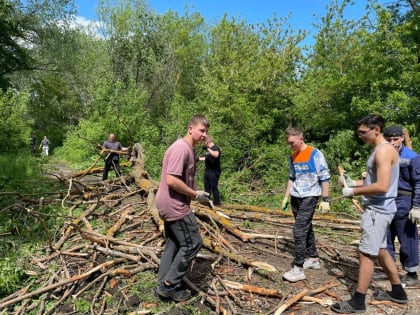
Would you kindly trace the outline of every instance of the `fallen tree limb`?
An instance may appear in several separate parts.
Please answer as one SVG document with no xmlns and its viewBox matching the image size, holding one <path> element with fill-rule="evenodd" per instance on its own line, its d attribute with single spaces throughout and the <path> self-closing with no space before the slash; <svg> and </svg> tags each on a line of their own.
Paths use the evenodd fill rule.
<svg viewBox="0 0 420 315">
<path fill-rule="evenodd" d="M 200 216 L 210 216 L 218 223 L 234 235 L 241 239 L 241 240 L 245 242 L 249 241 L 253 238 L 241 231 L 230 222 L 229 220 L 210 209 L 198 206 L 196 209 L 196 214 Z"/>
<path fill-rule="evenodd" d="M 289 299 L 279 308 L 275 311 L 274 315 L 278 315 L 282 314 L 285 310 L 298 301 L 308 293 L 308 289 L 306 288 L 305 287 L 302 291 L 297 294 L 293 296 Z"/>
<path fill-rule="evenodd" d="M 274 289 L 265 288 L 253 286 L 254 285 L 244 284 L 227 280 L 223 280 L 223 282 L 227 287 L 239 290 L 264 296 L 276 297 L 280 297 L 282 296 L 280 292 L 278 290 Z"/>
<path fill-rule="evenodd" d="M 7 301 L 1 304 L 0 305 L 0 310 L 11 305 L 28 298 L 32 298 L 41 294 L 52 290 L 56 288 L 64 286 L 75 281 L 81 280 L 98 271 L 105 270 L 111 266 L 122 261 L 121 259 L 117 259 L 105 262 L 93 268 L 87 272 L 68 278 L 56 283 L 47 286 L 31 292 L 24 294 L 13 299 Z"/>
<path fill-rule="evenodd" d="M 310 296 L 303 296 L 301 299 L 302 301 L 309 302 L 317 303 L 324 307 L 333 305 L 334 303 L 331 299 L 325 298 L 318 298 Z"/>
<path fill-rule="evenodd" d="M 245 265 L 249 267 L 255 267 L 268 271 L 272 272 L 277 271 L 275 267 L 265 262 L 253 261 L 252 261 L 248 258 L 238 255 L 229 252 L 221 248 L 212 242 L 209 238 L 205 237 L 203 239 L 203 246 L 208 249 L 231 259 L 237 262 Z"/>
<path fill-rule="evenodd" d="M 398 307 L 398 308 L 402 309 L 406 308 L 406 305 L 387 300 L 386 301 L 382 301 L 371 299 L 373 300 L 370 300 L 369 304 L 372 305 L 376 306 L 381 305 L 385 305 Z"/>
</svg>

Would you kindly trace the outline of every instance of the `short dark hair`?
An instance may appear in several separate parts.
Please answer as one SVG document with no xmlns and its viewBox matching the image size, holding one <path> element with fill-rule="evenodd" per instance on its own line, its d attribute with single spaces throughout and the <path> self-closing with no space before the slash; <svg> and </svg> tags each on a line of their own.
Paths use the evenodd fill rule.
<svg viewBox="0 0 420 315">
<path fill-rule="evenodd" d="M 371 114 L 373 115 L 368 115 L 359 120 L 357 124 L 358 127 L 362 125 L 364 125 L 371 129 L 376 127 L 380 127 L 379 128 L 381 132 L 385 124 L 385 121 L 383 117 L 379 115 L 375 114 Z"/>
<path fill-rule="evenodd" d="M 403 128 L 402 130 L 401 126 L 396 125 L 392 125 L 385 128 L 383 133 L 385 137 L 399 137 L 403 135 L 404 135 Z"/>
</svg>

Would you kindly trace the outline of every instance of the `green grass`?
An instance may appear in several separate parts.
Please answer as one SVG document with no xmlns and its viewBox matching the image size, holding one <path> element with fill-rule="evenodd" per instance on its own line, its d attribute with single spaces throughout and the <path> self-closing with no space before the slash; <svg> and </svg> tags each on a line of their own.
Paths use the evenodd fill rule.
<svg viewBox="0 0 420 315">
<path fill-rule="evenodd" d="M 29 278 L 25 275 L 26 264 L 30 262 L 33 251 L 47 244 L 47 235 L 42 226 L 42 222 L 30 213 L 31 209 L 31 202 L 25 204 L 17 202 L 17 195 L 24 196 L 30 200 L 37 200 L 42 194 L 42 192 L 50 191 L 58 188 L 53 188 L 50 183 L 42 181 L 42 170 L 45 160 L 28 155 L 10 155 L 0 155 L 0 213 L 2 218 L 0 224 L 0 297 L 7 295 L 22 287 Z M 61 224 L 60 219 L 53 216 L 46 216 L 43 221 L 49 226 L 57 225 Z M 41 210 L 47 214 L 54 212 L 58 210 L 50 207 L 45 207 Z"/>
</svg>

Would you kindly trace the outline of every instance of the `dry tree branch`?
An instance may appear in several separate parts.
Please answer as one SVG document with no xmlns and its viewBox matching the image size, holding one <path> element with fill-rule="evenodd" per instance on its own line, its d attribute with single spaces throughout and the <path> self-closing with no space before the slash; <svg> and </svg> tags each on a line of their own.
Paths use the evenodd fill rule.
<svg viewBox="0 0 420 315">
<path fill-rule="evenodd" d="M 0 304 L 0 310 L 6 307 L 14 304 L 23 300 L 37 296 L 41 294 L 66 285 L 67 284 L 83 279 L 100 270 L 105 270 L 113 265 L 122 261 L 124 261 L 120 259 L 116 259 L 114 260 L 108 261 L 101 264 L 82 274 L 73 276 L 71 278 L 67 278 L 63 280 L 58 282 L 28 293 L 24 294 Z"/>
<path fill-rule="evenodd" d="M 282 306 L 275 311 L 274 315 L 278 315 L 282 314 L 285 310 L 298 301 L 308 293 L 308 289 L 306 288 L 305 287 L 302 291 L 288 299 Z"/>
</svg>

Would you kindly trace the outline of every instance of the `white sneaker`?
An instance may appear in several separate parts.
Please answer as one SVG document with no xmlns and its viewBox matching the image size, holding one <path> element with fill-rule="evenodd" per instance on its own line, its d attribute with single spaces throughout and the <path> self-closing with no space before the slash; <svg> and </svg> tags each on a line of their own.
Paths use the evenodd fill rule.
<svg viewBox="0 0 420 315">
<path fill-rule="evenodd" d="M 288 281 L 291 282 L 295 282 L 306 279 L 305 272 L 304 274 L 303 268 L 297 267 L 299 266 L 294 266 L 291 270 L 283 274 L 283 278 Z"/>
<path fill-rule="evenodd" d="M 320 259 L 318 258 L 309 258 L 305 259 L 303 266 L 304 269 L 319 269 L 321 268 Z"/>
</svg>

